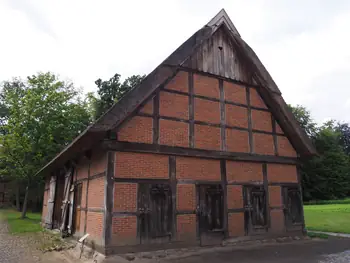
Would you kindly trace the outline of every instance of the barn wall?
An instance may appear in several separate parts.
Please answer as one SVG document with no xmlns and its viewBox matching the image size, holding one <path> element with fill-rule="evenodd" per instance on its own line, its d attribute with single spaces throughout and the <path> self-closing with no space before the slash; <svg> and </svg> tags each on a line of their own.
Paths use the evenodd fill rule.
<svg viewBox="0 0 350 263">
<path fill-rule="evenodd" d="M 176 76 L 151 98 L 143 103 L 135 115 L 126 121 L 116 130 L 118 141 L 127 142 L 164 145 L 178 147 L 251 154 L 288 157 L 297 157 L 296 152 L 289 140 L 284 134 L 269 108 L 260 96 L 258 87 L 235 82 L 196 72 L 179 71 Z"/>
</svg>

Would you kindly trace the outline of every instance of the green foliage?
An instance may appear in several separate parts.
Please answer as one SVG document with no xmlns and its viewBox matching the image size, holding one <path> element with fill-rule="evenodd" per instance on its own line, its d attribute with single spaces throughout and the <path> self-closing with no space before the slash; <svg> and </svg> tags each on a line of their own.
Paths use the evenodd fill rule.
<svg viewBox="0 0 350 263">
<path fill-rule="evenodd" d="M 96 80 L 95 83 L 98 89 L 97 93 L 98 93 L 99 97 L 97 98 L 91 93 L 87 94 L 87 99 L 89 106 L 89 111 L 93 119 L 97 119 L 105 113 L 108 109 L 112 107 L 114 103 L 118 101 L 121 98 L 129 91 L 135 87 L 144 79 L 145 75 L 142 76 L 138 75 L 133 75 L 125 80 L 121 83 L 119 74 L 115 74 L 113 77 L 108 80 L 104 81 L 100 79 Z"/>
<path fill-rule="evenodd" d="M 23 233 L 31 233 L 38 232 L 42 230 L 42 227 L 40 226 L 41 218 L 41 214 L 39 213 L 27 213 L 27 217 L 24 220 L 20 219 L 21 214 L 20 213 L 20 212 L 9 210 L 0 210 L 0 216 L 8 222 L 9 228 L 10 233 L 14 234 Z"/>
<path fill-rule="evenodd" d="M 332 204 L 330 205 L 308 205 L 304 206 L 304 212 L 306 225 L 306 229 L 311 230 L 328 232 L 343 233 L 350 233 L 350 204 Z"/>
<path fill-rule="evenodd" d="M 7 115 L 1 126 L 2 132 L 1 138 L 0 166 L 1 170 L 0 173 L 16 180 L 21 181 L 30 187 L 33 184 L 37 184 L 41 178 L 35 178 L 36 173 L 42 167 L 69 143 L 81 132 L 85 129 L 89 122 L 89 114 L 86 108 L 86 104 L 80 99 L 78 90 L 72 84 L 61 81 L 54 75 L 50 73 L 39 73 L 39 74 L 28 77 L 26 81 L 15 79 L 14 81 L 6 82 L 2 85 L 1 96 L 1 105 L 7 109 Z"/>
<path fill-rule="evenodd" d="M 344 199 L 328 200 L 313 200 L 306 202 L 303 203 L 306 205 L 318 205 L 335 204 L 350 204 L 350 198 L 346 198 Z"/>
<path fill-rule="evenodd" d="M 308 231 L 307 234 L 310 238 L 314 238 L 327 239 L 329 238 L 329 235 L 323 233 L 311 232 Z"/>
<path fill-rule="evenodd" d="M 317 126 L 316 122 L 312 119 L 310 111 L 308 110 L 304 107 L 300 105 L 298 105 L 294 107 L 290 105 L 289 106 L 290 108 L 295 117 L 302 128 L 304 129 L 308 136 L 313 137 L 317 132 Z"/>
</svg>

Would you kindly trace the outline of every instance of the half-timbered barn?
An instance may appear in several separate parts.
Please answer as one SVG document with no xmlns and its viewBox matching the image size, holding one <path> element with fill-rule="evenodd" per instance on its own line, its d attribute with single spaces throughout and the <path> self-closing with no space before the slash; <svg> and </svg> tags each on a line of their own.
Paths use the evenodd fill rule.
<svg viewBox="0 0 350 263">
<path fill-rule="evenodd" d="M 40 171 L 47 179 L 44 196 L 43 223 L 49 228 L 58 228 L 77 237 L 89 234 L 87 241 L 104 254 L 179 246 L 220 244 L 225 239 L 265 238 L 270 236 L 303 235 L 304 223 L 298 163 L 299 159 L 315 154 L 315 150 L 305 132 L 300 128 L 284 100 L 279 89 L 255 53 L 242 38 L 223 9 L 207 24 L 196 32 L 145 78 L 140 85 L 129 92 L 105 114 L 89 127 Z"/>
</svg>

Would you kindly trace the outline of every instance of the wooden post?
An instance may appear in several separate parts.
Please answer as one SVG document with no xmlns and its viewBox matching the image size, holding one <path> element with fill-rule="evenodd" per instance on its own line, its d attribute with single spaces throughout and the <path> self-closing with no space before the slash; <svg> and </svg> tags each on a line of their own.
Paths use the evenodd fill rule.
<svg viewBox="0 0 350 263">
<path fill-rule="evenodd" d="M 262 168 L 263 178 L 263 182 L 266 198 L 265 197 L 266 202 L 265 207 L 266 211 L 267 227 L 267 231 L 271 226 L 270 216 L 269 195 L 269 190 L 267 174 L 267 163 L 263 163 Z"/>
<path fill-rule="evenodd" d="M 226 133 L 225 129 L 226 125 L 225 106 L 224 89 L 223 84 L 223 80 L 219 79 L 220 100 L 220 123 L 221 141 L 221 149 L 222 151 L 226 151 Z"/>
<path fill-rule="evenodd" d="M 176 157 L 174 156 L 169 156 L 169 172 L 170 184 L 172 196 L 172 208 L 173 214 L 172 223 L 172 241 L 177 240 L 177 216 L 176 193 L 177 189 L 176 172 Z"/>
<path fill-rule="evenodd" d="M 108 151 L 107 154 L 107 171 L 105 175 L 105 203 L 104 201 L 105 206 L 103 235 L 103 239 L 105 248 L 109 246 L 110 246 L 112 237 L 112 229 L 113 211 L 114 195 L 113 197 L 114 189 L 114 183 L 115 161 L 115 152 L 113 151 Z"/>
<path fill-rule="evenodd" d="M 228 231 L 228 213 L 227 190 L 227 186 L 226 167 L 226 160 L 222 160 L 220 161 L 221 173 L 221 184 L 223 192 L 223 197 L 224 201 L 223 206 L 223 219 L 224 237 L 226 238 L 229 236 Z"/>
<path fill-rule="evenodd" d="M 246 98 L 247 102 L 248 116 L 248 124 L 249 142 L 249 152 L 252 153 L 254 152 L 253 141 L 252 124 L 251 106 L 250 97 L 250 87 L 246 86 Z"/>
<path fill-rule="evenodd" d="M 192 72 L 188 72 L 188 77 L 189 95 L 189 146 L 190 148 L 194 148 L 194 109 L 195 111 L 194 104 L 194 91 L 193 74 Z"/>
</svg>

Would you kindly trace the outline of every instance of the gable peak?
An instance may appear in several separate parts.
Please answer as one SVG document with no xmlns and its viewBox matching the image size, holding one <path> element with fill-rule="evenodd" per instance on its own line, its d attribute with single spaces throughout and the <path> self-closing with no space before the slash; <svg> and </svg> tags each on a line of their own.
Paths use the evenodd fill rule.
<svg viewBox="0 0 350 263">
<path fill-rule="evenodd" d="M 216 15 L 208 22 L 206 26 L 219 28 L 222 24 L 225 24 L 230 31 L 234 34 L 240 36 L 240 35 L 238 31 L 229 17 L 224 8 L 222 9 L 221 9 L 217 15 Z"/>
</svg>

